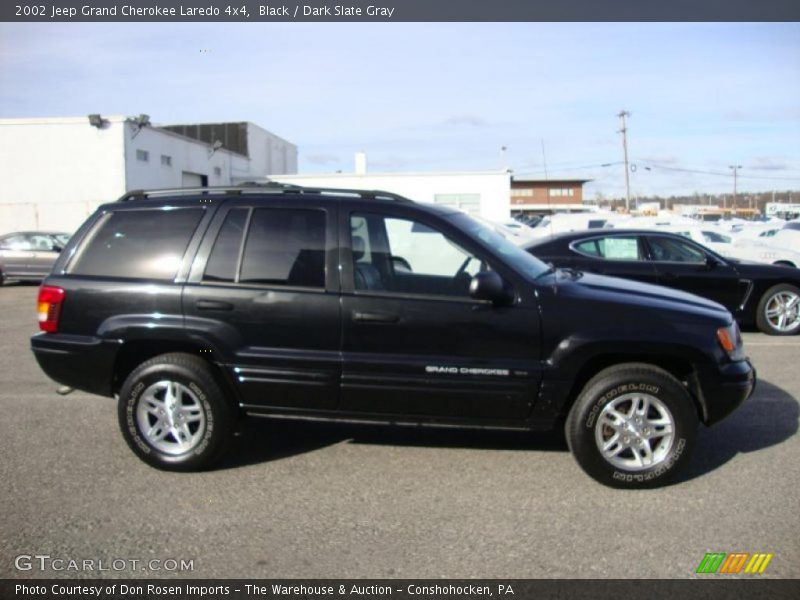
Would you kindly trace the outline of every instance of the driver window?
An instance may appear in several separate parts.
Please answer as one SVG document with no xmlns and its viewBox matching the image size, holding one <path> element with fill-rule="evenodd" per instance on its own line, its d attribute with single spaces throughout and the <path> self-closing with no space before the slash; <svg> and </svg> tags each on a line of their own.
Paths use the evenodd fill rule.
<svg viewBox="0 0 800 600">
<path fill-rule="evenodd" d="M 654 260 L 658 261 L 673 262 L 698 263 L 705 263 L 706 257 L 702 252 L 691 245 L 681 241 L 663 237 L 657 237 L 648 237 L 648 242 L 651 248 Z"/>
<path fill-rule="evenodd" d="M 470 281 L 475 274 L 486 268 L 484 263 L 452 241 L 439 231 L 414 220 L 365 214 L 353 214 L 350 219 L 354 267 L 354 286 L 356 290 L 363 290 L 432 295 L 468 297 Z"/>
</svg>

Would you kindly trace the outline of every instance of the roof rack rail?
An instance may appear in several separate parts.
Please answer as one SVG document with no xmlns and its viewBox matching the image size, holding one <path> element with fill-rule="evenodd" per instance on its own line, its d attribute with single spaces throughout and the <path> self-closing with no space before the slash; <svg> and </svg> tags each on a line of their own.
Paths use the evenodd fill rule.
<svg viewBox="0 0 800 600">
<path fill-rule="evenodd" d="M 272 181 L 261 182 L 255 181 L 247 181 L 235 186 L 220 186 L 184 188 L 175 188 L 148 190 L 132 190 L 119 197 L 118 202 L 124 202 L 142 200 L 164 196 L 173 196 L 198 194 L 209 195 L 238 195 L 262 193 L 277 194 L 345 195 L 372 200 L 388 200 L 403 203 L 413 203 L 413 201 L 403 196 L 390 192 L 379 190 L 366 190 L 343 188 L 311 187 L 288 184 Z"/>
</svg>

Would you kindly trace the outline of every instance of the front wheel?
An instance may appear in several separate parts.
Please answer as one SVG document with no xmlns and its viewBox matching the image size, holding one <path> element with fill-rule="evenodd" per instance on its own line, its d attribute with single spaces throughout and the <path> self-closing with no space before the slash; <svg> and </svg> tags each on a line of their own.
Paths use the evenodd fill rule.
<svg viewBox="0 0 800 600">
<path fill-rule="evenodd" d="M 770 335 L 793 335 L 800 332 L 800 289 L 790 284 L 779 284 L 769 289 L 762 297 L 757 308 L 757 323 L 759 330 Z"/>
<path fill-rule="evenodd" d="M 229 445 L 234 432 L 234 414 L 219 384 L 205 361 L 190 354 L 172 353 L 156 357 L 141 364 L 126 379 L 119 393 L 118 415 L 121 430 L 129 446 L 139 458 L 152 466 L 167 470 L 195 471 L 209 467 L 220 458 Z"/>
<path fill-rule="evenodd" d="M 668 372 L 653 365 L 630 363 L 608 368 L 602 371 L 587 383 L 570 410 L 565 427 L 567 442 L 578 463 L 586 473 L 601 483 L 616 488 L 642 488 L 663 485 L 685 466 L 690 457 L 695 438 L 698 419 L 692 400 L 680 382 Z"/>
</svg>

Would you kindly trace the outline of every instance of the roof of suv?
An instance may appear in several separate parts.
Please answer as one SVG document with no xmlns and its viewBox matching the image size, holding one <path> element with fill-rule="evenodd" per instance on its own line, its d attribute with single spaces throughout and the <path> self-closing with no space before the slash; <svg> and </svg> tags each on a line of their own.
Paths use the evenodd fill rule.
<svg viewBox="0 0 800 600">
<path fill-rule="evenodd" d="M 452 207 L 428 203 L 419 203 L 396 193 L 380 190 L 369 190 L 338 188 L 295 186 L 271 181 L 266 183 L 247 182 L 236 186 L 202 187 L 198 188 L 173 188 L 153 190 L 133 190 L 118 198 L 117 203 L 148 201 L 151 206 L 153 202 L 193 201 L 200 197 L 218 200 L 223 200 L 246 196 L 267 198 L 290 197 L 306 198 L 313 197 L 319 198 L 363 200 L 396 203 L 404 205 L 413 205 L 427 212 L 433 212 L 441 214 L 450 214 L 460 212 Z"/>
<path fill-rule="evenodd" d="M 411 204 L 413 201 L 400 195 L 380 190 L 368 190 L 329 188 L 308 187 L 285 184 L 270 181 L 265 183 L 246 182 L 237 186 L 204 187 L 194 188 L 174 188 L 154 190 L 135 190 L 128 192 L 118 199 L 119 203 L 136 200 L 163 198 L 172 198 L 199 195 L 220 195 L 224 196 L 252 194 L 257 195 L 309 195 L 360 198 L 374 200 L 385 200 Z"/>
</svg>

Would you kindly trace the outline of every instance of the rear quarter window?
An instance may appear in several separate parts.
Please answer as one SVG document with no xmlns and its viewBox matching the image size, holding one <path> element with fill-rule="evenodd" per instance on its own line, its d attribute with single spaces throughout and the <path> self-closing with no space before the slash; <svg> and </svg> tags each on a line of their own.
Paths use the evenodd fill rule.
<svg viewBox="0 0 800 600">
<path fill-rule="evenodd" d="M 621 260 L 634 261 L 641 260 L 641 255 L 639 249 L 638 241 L 636 237 L 631 237 L 613 236 L 615 237 L 599 238 L 581 241 L 574 244 L 574 249 L 580 253 L 590 257 L 601 258 L 612 260 Z"/>
<path fill-rule="evenodd" d="M 174 209 L 153 209 L 113 211 L 104 216 L 83 245 L 69 269 L 70 274 L 90 276 L 110 276 L 124 278 L 171 280 L 175 278 L 190 240 L 203 214 L 203 208 L 178 208 Z"/>
</svg>

